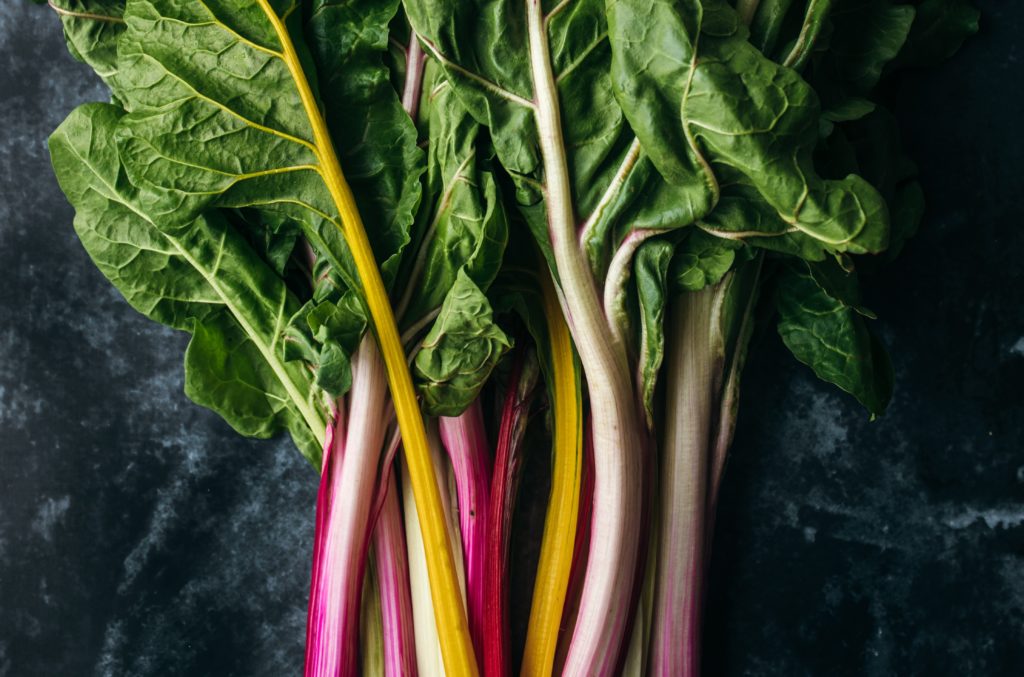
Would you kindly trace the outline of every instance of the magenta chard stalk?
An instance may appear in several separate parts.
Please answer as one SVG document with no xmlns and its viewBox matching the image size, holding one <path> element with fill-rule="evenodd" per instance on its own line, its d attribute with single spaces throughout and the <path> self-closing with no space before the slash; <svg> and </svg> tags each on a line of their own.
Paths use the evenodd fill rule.
<svg viewBox="0 0 1024 677">
<path fill-rule="evenodd" d="M 382 614 L 385 676 L 390 677 L 414 677 L 417 673 L 414 630 L 412 623 L 412 604 L 410 595 L 408 563 L 405 538 L 395 473 L 391 472 L 387 478 L 385 492 L 374 532 L 373 553 L 376 562 Z"/>
<path fill-rule="evenodd" d="M 483 655 L 483 623 L 484 571 L 492 463 L 479 399 L 474 401 L 467 410 L 457 417 L 439 417 L 439 432 L 442 443 L 449 456 L 457 490 L 459 527 L 462 539 L 466 578 L 467 601 L 470 630 L 479 661 Z"/>
<path fill-rule="evenodd" d="M 305 676 L 310 677 L 328 677 L 356 675 L 359 640 L 360 599 L 365 569 L 377 469 L 386 429 L 382 414 L 385 410 L 387 387 L 384 366 L 372 336 L 367 335 L 352 358 L 353 386 L 348 398 L 347 416 L 339 410 L 332 430 L 333 443 L 326 455 L 317 508 L 318 514 L 314 550 L 313 579 L 308 613 Z"/>
</svg>

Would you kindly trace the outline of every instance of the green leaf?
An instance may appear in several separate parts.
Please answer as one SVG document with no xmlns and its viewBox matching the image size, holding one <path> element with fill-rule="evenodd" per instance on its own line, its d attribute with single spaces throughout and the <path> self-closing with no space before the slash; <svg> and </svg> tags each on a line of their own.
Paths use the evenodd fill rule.
<svg viewBox="0 0 1024 677">
<path fill-rule="evenodd" d="M 118 69 L 116 41 L 126 28 L 123 18 L 125 4 L 124 0 L 50 0 L 49 5 L 60 17 L 69 51 L 77 59 L 90 66 L 109 86 Z"/>
<path fill-rule="evenodd" d="M 284 333 L 285 343 L 285 359 L 289 361 L 302 361 L 314 375 L 314 384 L 333 398 L 339 397 L 349 390 L 352 382 L 350 361 L 367 327 L 367 319 L 357 294 L 346 287 L 340 278 L 323 259 L 318 259 L 314 267 L 313 276 L 317 283 L 313 296 L 289 321 Z"/>
<path fill-rule="evenodd" d="M 401 282 L 405 287 L 401 304 L 405 324 L 413 324 L 437 310 L 453 285 L 460 270 L 464 271 L 482 291 L 486 291 L 498 273 L 508 238 L 507 218 L 490 159 L 490 151 L 480 124 L 471 117 L 453 93 L 451 86 L 441 75 L 435 63 L 430 62 L 424 80 L 425 97 L 421 112 L 427 116 L 428 168 L 425 207 L 422 211 L 423 226 L 416 239 L 416 255 Z"/>
<path fill-rule="evenodd" d="M 790 228 L 819 241 L 828 251 L 857 253 L 880 252 L 887 243 L 887 213 L 880 195 L 855 174 L 838 181 L 820 179 L 811 162 L 820 110 L 814 91 L 794 71 L 769 60 L 745 39 L 748 33 L 725 3 L 693 0 L 653 5 L 643 0 L 611 0 L 609 9 L 613 83 L 624 110 L 647 153 L 669 183 L 704 192 L 709 209 L 723 192 L 721 184 L 739 179 L 754 189 Z"/>
<path fill-rule="evenodd" d="M 419 387 L 425 411 L 431 415 L 457 416 L 476 398 L 498 360 L 511 346 L 510 340 L 493 321 L 491 307 L 486 297 L 466 274 L 461 271 L 443 304 L 438 318 L 415 358 L 415 375 L 420 382 Z"/>
<path fill-rule="evenodd" d="M 842 164 L 845 172 L 852 166 L 881 193 L 889 206 L 891 227 L 890 244 L 883 256 L 884 260 L 891 260 L 899 253 L 905 243 L 918 229 L 924 209 L 924 196 L 917 179 L 917 167 L 904 151 L 895 117 L 884 108 L 878 107 L 868 116 L 842 125 L 840 132 L 835 135 L 835 141 L 842 141 L 848 145 L 848 149 L 841 149 L 841 157 L 829 152 L 820 158 L 825 167 Z"/>
<path fill-rule="evenodd" d="M 671 276 L 676 290 L 697 291 L 707 286 L 717 284 L 732 266 L 736 256 L 736 249 L 741 245 L 737 242 L 714 237 L 694 229 L 676 249 Z"/>
<path fill-rule="evenodd" d="M 639 305 L 640 335 L 638 343 L 640 356 L 639 386 L 642 404 L 646 413 L 648 428 L 654 430 L 654 396 L 659 372 L 664 358 L 665 346 L 664 318 L 667 305 L 668 273 L 674 250 L 673 245 L 663 240 L 652 240 L 641 245 L 634 259 L 634 276 Z"/>
<path fill-rule="evenodd" d="M 980 12 L 969 0 L 925 0 L 917 5 L 915 17 L 910 32 L 902 49 L 896 58 L 894 65 L 902 67 L 920 67 L 935 64 L 947 58 L 957 51 L 965 40 L 978 31 Z"/>
<path fill-rule="evenodd" d="M 326 119 L 341 163 L 382 266 L 386 282 L 390 285 L 399 265 L 398 254 L 409 241 L 408 233 L 421 200 L 421 175 L 424 169 L 424 156 L 418 146 L 415 126 L 403 108 L 390 83 L 390 74 L 384 63 L 389 44 L 389 24 L 398 10 L 399 0 L 312 0 L 304 32 L 312 56 Z"/>
<path fill-rule="evenodd" d="M 638 147 L 612 91 L 609 73 L 610 56 L 604 0 L 582 0 L 550 7 L 546 19 L 549 58 L 560 105 L 561 138 L 557 140 L 564 154 L 573 201 L 572 210 L 583 231 L 580 237 L 599 276 L 619 241 L 632 229 L 669 229 L 691 223 L 704 197 L 699 192 L 689 195 L 663 182 Z M 404 6 L 427 51 L 441 65 L 456 94 L 472 117 L 489 129 L 496 155 L 515 183 L 515 199 L 548 262 L 554 264 L 545 197 L 546 178 L 542 165 L 531 58 L 537 63 L 546 57 L 540 53 L 531 54 L 526 3 L 508 3 L 503 0 L 407 0 Z"/>
<path fill-rule="evenodd" d="M 798 360 L 811 367 L 819 378 L 834 384 L 852 395 L 874 415 L 882 414 L 891 397 L 893 376 L 891 364 L 880 342 L 867 328 L 865 318 L 857 309 L 828 294 L 806 268 L 800 264 L 786 268 L 780 275 L 776 302 L 779 314 L 778 331 L 784 343 Z"/>
<path fill-rule="evenodd" d="M 107 104 L 88 104 L 75 110 L 50 138 L 51 157 L 59 183 L 76 211 L 75 230 L 97 267 L 118 288 L 132 306 L 149 317 L 177 329 L 192 331 L 194 336 L 186 358 L 186 392 L 195 401 L 214 410 L 242 434 L 265 437 L 287 428 L 312 463 L 318 458 L 325 425 L 322 414 L 309 398 L 310 380 L 304 368 L 284 363 L 281 337 L 285 322 L 300 306 L 281 278 L 265 265 L 239 233 L 214 212 L 166 234 L 156 227 L 125 175 L 112 137 L 123 111 Z"/>
<path fill-rule="evenodd" d="M 784 25 L 793 5 L 793 0 L 760 0 L 753 20 L 750 25 L 751 41 L 763 54 L 768 55 L 774 54 Z"/>
<path fill-rule="evenodd" d="M 786 66 L 800 71 L 811 56 L 818 44 L 819 39 L 828 24 L 830 13 L 834 4 L 834 0 L 809 0 L 801 29 L 792 47 L 782 63 Z"/>
<path fill-rule="evenodd" d="M 128 0 L 125 15 L 127 27 L 118 44 L 121 67 L 115 83 L 130 112 L 118 123 L 118 146 L 132 183 L 139 187 L 146 209 L 163 224 L 186 224 L 208 207 L 253 207 L 274 211 L 300 223 L 308 241 L 344 275 L 350 288 L 360 288 L 342 232 L 333 155 L 338 152 L 365 220 L 372 247 L 387 279 L 407 238 L 416 198 L 407 194 L 415 187 L 420 167 L 408 164 L 418 155 L 411 121 L 403 114 L 380 58 L 386 47 L 386 19 L 396 10 L 395 2 L 361 2 L 358 7 L 366 10 L 367 23 L 353 24 L 349 9 L 321 3 L 309 30 L 319 37 L 313 47 L 330 40 L 338 54 L 314 72 L 297 39 L 299 12 L 276 10 L 288 19 L 297 54 L 289 53 L 277 30 L 279 19 L 264 10 L 263 2 L 243 5 L 227 2 L 181 3 L 170 0 Z M 318 136 L 319 107 L 311 98 L 318 83 L 336 85 L 334 68 L 347 68 L 346 105 L 327 111 L 333 139 Z"/>
<path fill-rule="evenodd" d="M 902 49 L 914 21 L 915 11 L 913 5 L 895 4 L 889 0 L 840 0 L 832 13 L 833 32 L 830 36 L 828 50 L 813 62 L 808 78 L 828 108 L 848 98 L 866 94 L 873 89 L 881 77 L 884 69 Z"/>
</svg>

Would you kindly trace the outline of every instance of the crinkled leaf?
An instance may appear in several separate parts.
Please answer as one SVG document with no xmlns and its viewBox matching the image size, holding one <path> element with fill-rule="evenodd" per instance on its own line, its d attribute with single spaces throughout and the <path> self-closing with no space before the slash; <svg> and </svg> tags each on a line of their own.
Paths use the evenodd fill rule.
<svg viewBox="0 0 1024 677">
<path fill-rule="evenodd" d="M 488 158 L 489 149 L 484 141 L 480 124 L 471 117 L 453 93 L 450 84 L 439 76 L 437 65 L 430 63 L 425 81 L 426 96 L 421 110 L 427 116 L 428 152 L 428 169 L 423 232 L 417 238 L 417 253 L 403 282 L 406 286 L 403 302 L 405 323 L 414 323 L 437 309 L 454 283 L 459 271 L 463 270 L 481 290 L 486 291 L 498 273 L 508 237 L 508 224 L 495 177 Z"/>
<path fill-rule="evenodd" d="M 766 58 L 746 40 L 747 31 L 724 2 L 685 0 L 672 4 L 651 4 L 645 0 L 613 0 L 608 4 L 614 87 L 628 119 L 658 170 L 671 184 L 705 192 L 708 208 L 715 203 L 723 177 L 742 177 L 789 227 L 819 241 L 829 251 L 860 253 L 881 251 L 887 242 L 887 212 L 879 195 L 860 177 L 852 175 L 840 180 L 821 180 L 811 162 L 820 109 L 816 95 L 797 73 Z"/>
<path fill-rule="evenodd" d="M 118 70 L 116 42 L 126 27 L 123 18 L 125 0 L 50 0 L 49 5 L 60 16 L 69 51 L 77 59 L 88 65 L 109 84 Z"/>
<path fill-rule="evenodd" d="M 145 211 L 136 192 L 126 178 L 112 138 L 122 110 L 107 104 L 88 104 L 75 110 L 50 138 L 52 160 L 60 185 L 76 210 L 75 227 L 81 241 L 100 270 L 118 288 L 132 306 L 149 317 L 175 328 L 195 332 L 186 363 L 187 392 L 195 401 L 216 411 L 242 434 L 265 437 L 287 428 L 311 462 L 320 454 L 316 439 L 324 434 L 323 416 L 309 400 L 309 376 L 301 367 L 284 363 L 281 339 L 284 324 L 299 305 L 282 280 L 261 261 L 242 236 L 215 213 L 168 233 L 159 230 Z"/>
<path fill-rule="evenodd" d="M 917 230 L 924 210 L 924 197 L 917 179 L 917 167 L 907 155 L 902 145 L 896 120 L 890 112 L 878 106 L 871 114 L 863 118 L 843 124 L 838 132 L 829 140 L 828 151 L 819 157 L 822 166 L 829 171 L 857 171 L 881 193 L 889 207 L 891 228 L 890 244 L 883 256 L 887 261 L 897 256 L 904 244 Z"/>
<path fill-rule="evenodd" d="M 874 415 L 882 414 L 892 393 L 892 367 L 882 345 L 867 328 L 865 317 L 854 308 L 831 296 L 818 284 L 807 269 L 797 265 L 786 268 L 780 275 L 777 294 L 778 330 L 784 343 L 798 360 L 811 367 L 819 378 L 834 384 L 852 395 Z"/>
<path fill-rule="evenodd" d="M 248 210 L 224 210 L 231 218 L 234 225 L 244 234 L 251 245 L 265 262 L 280 276 L 285 277 L 288 269 L 292 263 L 301 232 L 299 225 L 292 220 L 270 212 L 247 209 Z M 305 266 L 306 262 L 300 264 Z"/>
<path fill-rule="evenodd" d="M 804 232 L 782 219 L 774 208 L 766 202 L 754 186 L 742 179 L 738 179 L 722 187 L 722 194 L 714 210 L 699 223 L 700 227 L 710 234 L 722 239 L 741 241 L 751 246 L 814 261 L 826 259 L 831 249 L 826 243 Z"/>
<path fill-rule="evenodd" d="M 613 95 L 608 71 L 610 58 L 604 0 L 580 0 L 571 4 L 552 5 L 546 21 L 549 54 L 559 98 L 562 139 L 573 200 L 573 211 L 580 224 L 586 224 L 585 245 L 599 275 L 618 241 L 632 228 L 676 228 L 691 222 L 705 196 L 698 192 L 687 194 L 662 182 L 642 154 Z M 489 128 L 496 155 L 515 183 L 515 198 L 544 255 L 552 262 L 538 128 L 534 111 L 534 84 L 531 66 L 526 3 L 509 3 L 502 0 L 409 0 L 404 4 L 411 23 L 423 40 L 427 53 L 439 61 L 455 92 L 471 115 Z"/>
<path fill-rule="evenodd" d="M 407 165 L 416 154 L 414 130 L 391 88 L 380 55 L 386 47 L 386 22 L 396 3 L 368 0 L 343 9 L 330 3 L 319 4 L 309 31 L 334 45 L 337 61 L 322 64 L 321 86 L 336 85 L 332 67 L 346 68 L 346 107 L 327 112 L 334 143 L 314 135 L 317 102 L 303 99 L 304 92 L 314 91 L 318 77 L 302 54 L 297 26 L 301 18 L 292 5 L 239 4 L 230 2 L 182 3 L 169 0 L 128 0 L 125 15 L 128 27 L 117 45 L 122 66 L 115 81 L 130 113 L 118 125 L 119 148 L 132 182 L 140 188 L 147 210 L 166 224 L 187 223 L 208 206 L 262 208 L 288 216 L 301 224 L 308 240 L 346 277 L 350 287 L 359 288 L 344 239 L 337 203 L 328 187 L 333 170 L 332 153 L 337 150 L 363 213 L 373 250 L 386 275 L 397 266 L 396 255 L 405 241 L 415 199 L 403 192 L 415 185 L 419 167 Z M 300 61 L 285 59 L 285 49 L 270 10 L 287 16 Z M 353 23 L 351 9 L 364 9 L 365 23 Z"/>
<path fill-rule="evenodd" d="M 291 361 L 299 360 L 306 364 L 314 375 L 314 384 L 334 398 L 346 393 L 351 385 L 350 358 L 358 346 L 367 326 L 366 316 L 358 297 L 353 291 L 348 289 L 323 258 L 318 260 L 314 268 L 314 278 L 317 282 L 313 297 L 290 319 L 285 331 L 285 359 Z"/>
<path fill-rule="evenodd" d="M 875 314 L 862 306 L 861 296 L 858 278 L 856 272 L 846 270 L 834 259 L 818 262 L 807 263 L 807 268 L 812 278 L 826 294 L 870 319 L 876 319 Z"/>
<path fill-rule="evenodd" d="M 697 291 L 707 286 L 718 283 L 732 266 L 736 256 L 736 249 L 741 245 L 737 242 L 713 237 L 695 229 L 677 246 L 675 257 L 673 261 L 671 277 L 675 291 Z"/>
<path fill-rule="evenodd" d="M 487 298 L 464 272 L 460 272 L 443 304 L 438 319 L 425 339 L 415 359 L 415 371 L 426 412 L 433 415 L 455 416 L 461 413 L 477 396 L 498 360 L 511 346 L 510 340 L 493 321 L 492 310 Z"/>
<path fill-rule="evenodd" d="M 304 32 L 312 57 L 328 124 L 341 163 L 376 251 L 391 254 L 381 267 L 389 285 L 398 267 L 397 255 L 409 241 L 408 230 L 414 219 L 421 197 L 420 178 L 424 168 L 423 152 L 417 147 L 417 132 L 390 84 L 390 74 L 383 61 L 389 47 L 389 25 L 398 10 L 399 0 L 312 0 Z"/>
</svg>

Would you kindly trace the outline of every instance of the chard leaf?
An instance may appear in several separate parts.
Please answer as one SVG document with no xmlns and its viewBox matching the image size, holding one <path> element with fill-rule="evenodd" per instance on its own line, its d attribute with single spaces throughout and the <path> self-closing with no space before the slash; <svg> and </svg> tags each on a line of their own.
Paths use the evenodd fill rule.
<svg viewBox="0 0 1024 677">
<path fill-rule="evenodd" d="M 654 396 L 658 376 L 665 352 L 664 317 L 667 304 L 668 274 L 674 248 L 672 244 L 663 240 L 646 241 L 639 249 L 634 259 L 634 275 L 639 305 L 640 330 L 639 351 L 639 383 L 641 400 L 647 419 L 648 428 L 654 430 Z"/>
<path fill-rule="evenodd" d="M 129 112 L 118 125 L 118 145 L 131 181 L 139 187 L 147 209 L 164 224 L 186 224 L 207 207 L 255 207 L 278 212 L 300 223 L 308 240 L 346 277 L 349 288 L 360 289 L 347 244 L 360 229 L 343 210 L 347 200 L 338 155 L 345 166 L 357 204 L 370 227 L 366 231 L 386 279 L 394 273 L 417 199 L 407 193 L 417 185 L 415 132 L 391 88 L 380 56 L 386 48 L 386 18 L 395 11 L 396 4 L 369 0 L 352 7 L 320 2 L 310 24 L 314 48 L 329 41 L 336 48 L 330 59 L 321 54 L 323 73 L 314 70 L 298 39 L 301 17 L 293 5 L 271 4 L 266 0 L 243 6 L 228 2 L 180 3 L 169 0 L 128 0 L 125 15 L 127 27 L 118 44 L 121 67 L 115 82 Z M 315 96 L 318 79 L 335 86 L 338 69 L 347 69 L 341 104 L 331 95 L 326 127 Z M 360 10 L 373 20 L 353 25 L 350 9 Z"/>
<path fill-rule="evenodd" d="M 75 110 L 50 138 L 51 155 L 58 180 L 76 211 L 75 230 L 95 264 L 134 308 L 151 318 L 177 329 L 194 332 L 186 360 L 186 393 L 195 401 L 214 410 L 242 434 L 265 438 L 287 428 L 311 463 L 319 457 L 325 426 L 322 414 L 306 396 L 310 392 L 308 372 L 298 366 L 284 363 L 280 336 L 288 317 L 300 306 L 281 279 L 261 261 L 242 236 L 217 214 L 210 214 L 168 233 L 156 227 L 122 169 L 112 135 L 124 111 L 108 104 L 88 104 Z"/>
<path fill-rule="evenodd" d="M 842 125 L 820 158 L 826 171 L 857 171 L 881 193 L 889 207 L 891 227 L 889 246 L 883 255 L 884 260 L 891 260 L 898 255 L 906 241 L 916 232 L 924 212 L 924 196 L 917 179 L 917 168 L 904 151 L 895 119 L 889 111 L 878 106 L 869 116 Z"/>
<path fill-rule="evenodd" d="M 887 243 L 887 212 L 879 194 L 855 174 L 837 181 L 819 178 L 811 162 L 820 109 L 816 95 L 797 73 L 764 57 L 747 39 L 747 30 L 724 2 L 691 0 L 652 5 L 644 0 L 610 0 L 609 14 L 613 83 L 620 102 L 644 149 L 669 183 L 703 191 L 710 208 L 722 192 L 721 177 L 741 179 L 793 230 L 815 239 L 829 251 L 857 253 L 880 252 Z"/>
<path fill-rule="evenodd" d="M 798 360 L 811 367 L 819 378 L 834 384 L 852 395 L 875 416 L 881 414 L 890 400 L 893 380 L 892 368 L 881 342 L 868 330 L 863 313 L 828 293 L 802 264 L 786 267 L 780 276 L 776 301 L 779 315 L 778 330 L 784 343 Z"/>
<path fill-rule="evenodd" d="M 391 87 L 389 71 L 383 63 L 390 43 L 388 26 L 398 10 L 399 0 L 312 0 L 304 32 L 316 67 L 315 74 L 332 139 L 372 241 L 381 261 L 386 283 L 390 284 L 398 265 L 397 253 L 409 242 L 408 232 L 421 200 L 420 178 L 424 168 L 423 152 L 417 147 L 417 130 Z"/>
<path fill-rule="evenodd" d="M 969 0 L 925 0 L 917 5 L 915 17 L 905 44 L 896 59 L 894 65 L 916 67 L 931 65 L 947 58 L 957 51 L 965 40 L 978 31 L 980 12 Z"/>
<path fill-rule="evenodd" d="M 823 112 L 821 117 L 831 122 L 842 122 L 860 119 L 866 116 L 875 110 L 876 104 L 866 99 L 855 97 L 838 103 Z"/>
<path fill-rule="evenodd" d="M 793 0 L 760 0 L 755 14 L 750 24 L 751 42 L 765 55 L 774 54 L 784 25 L 793 5 Z"/>
<path fill-rule="evenodd" d="M 425 411 L 431 415 L 452 416 L 458 415 L 476 398 L 498 360 L 511 346 L 511 341 L 493 321 L 492 310 L 487 298 L 465 272 L 460 271 L 441 308 L 440 314 L 415 358 L 415 374 L 421 382 L 419 387 Z"/>
<path fill-rule="evenodd" d="M 684 241 L 677 248 L 671 274 L 675 289 L 683 291 L 697 291 L 707 286 L 717 284 L 732 266 L 736 256 L 736 250 L 740 245 L 734 241 L 713 237 L 698 230 L 689 233 Z"/>
<path fill-rule="evenodd" d="M 603 0 L 584 0 L 553 6 L 543 20 L 547 35 L 546 54 L 533 53 L 534 64 L 549 57 L 554 81 L 539 86 L 556 90 L 561 112 L 560 139 L 573 201 L 570 208 L 582 229 L 581 238 L 594 268 L 601 274 L 618 242 L 632 229 L 671 229 L 691 223 L 705 196 L 698 193 L 689 194 L 664 184 L 638 146 L 614 97 L 608 73 L 610 56 Z M 502 0 L 407 0 L 404 6 L 428 53 L 441 65 L 456 94 L 472 117 L 489 129 L 496 155 L 515 183 L 515 198 L 549 263 L 554 264 L 551 233 L 544 188 L 548 180 L 543 169 L 529 31 L 528 3 L 507 3 Z"/>
<path fill-rule="evenodd" d="M 290 320 L 285 330 L 285 360 L 305 362 L 314 375 L 314 384 L 334 399 L 346 393 L 352 384 L 350 358 L 354 353 L 367 326 L 367 319 L 357 294 L 346 288 L 340 278 L 323 259 L 318 259 L 312 275 L 317 282 L 313 296 Z"/>
<path fill-rule="evenodd" d="M 848 98 L 864 95 L 876 86 L 887 64 L 895 58 L 904 45 L 915 16 L 915 7 L 905 4 L 895 4 L 889 0 L 840 0 L 832 14 L 833 30 L 827 51 L 815 59 L 807 77 L 828 109 Z"/>
<path fill-rule="evenodd" d="M 125 4 L 124 0 L 50 0 L 49 5 L 60 17 L 69 51 L 75 58 L 91 67 L 109 86 L 118 70 L 116 42 L 126 27 L 123 17 Z"/>
<path fill-rule="evenodd" d="M 260 212 L 256 210 L 225 210 L 229 215 L 233 216 L 232 221 L 245 236 L 264 261 L 280 276 L 285 277 L 289 268 L 293 262 L 293 257 L 301 232 L 299 226 L 293 221 L 269 212 Z"/>
<path fill-rule="evenodd" d="M 481 126 L 471 117 L 452 91 L 450 83 L 442 77 L 436 63 L 430 62 L 424 80 L 424 103 L 421 110 L 427 119 L 428 148 L 426 194 L 422 233 L 417 236 L 417 253 L 403 282 L 406 288 L 400 307 L 405 324 L 412 324 L 438 310 L 462 269 L 481 290 L 486 291 L 498 273 L 508 238 L 508 223 Z"/>
<path fill-rule="evenodd" d="M 788 54 L 782 62 L 786 66 L 798 70 L 802 69 L 810 57 L 827 25 L 830 13 L 834 4 L 834 0 L 809 0 L 801 29 L 793 45 Z"/>
</svg>

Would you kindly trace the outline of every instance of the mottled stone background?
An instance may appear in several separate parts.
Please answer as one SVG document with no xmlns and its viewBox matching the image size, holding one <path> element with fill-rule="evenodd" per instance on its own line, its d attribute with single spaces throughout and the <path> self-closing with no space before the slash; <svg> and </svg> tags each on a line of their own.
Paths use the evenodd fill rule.
<svg viewBox="0 0 1024 677">
<path fill-rule="evenodd" d="M 761 336 L 747 371 L 740 426 L 724 492 L 713 567 L 706 651 L 708 675 L 1024 675 L 1024 137 L 1023 4 L 985 0 L 983 33 L 939 71 L 907 77 L 894 88 L 897 116 L 921 170 L 930 205 L 925 226 L 895 268 L 869 281 L 868 299 L 897 367 L 898 389 L 889 414 L 874 423 L 848 398 L 819 383 L 786 355 L 772 331 Z M 66 54 L 57 20 L 43 8 L 7 1 L 0 19 L 0 675 L 292 675 L 300 672 L 316 478 L 287 441 L 257 442 L 240 439 L 217 417 L 189 403 L 182 393 L 181 361 L 185 338 L 137 316 L 91 265 L 71 230 L 72 214 L 51 176 L 45 137 L 76 104 L 105 97 L 95 78 Z"/>
</svg>

